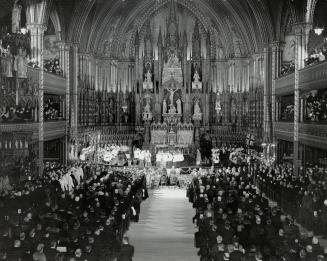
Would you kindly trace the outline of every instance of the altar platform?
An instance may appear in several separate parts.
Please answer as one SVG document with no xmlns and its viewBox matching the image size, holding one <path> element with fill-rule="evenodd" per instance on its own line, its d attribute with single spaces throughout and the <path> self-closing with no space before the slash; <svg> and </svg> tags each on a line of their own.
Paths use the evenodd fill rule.
<svg viewBox="0 0 327 261">
<path fill-rule="evenodd" d="M 196 161 L 195 157 L 194 157 L 190 155 L 183 155 L 184 157 L 184 161 L 180 162 L 171 162 L 173 161 L 167 162 L 166 168 L 170 168 L 173 166 L 176 168 L 193 168 L 197 167 L 196 165 Z M 156 155 L 153 155 L 151 158 L 152 167 L 157 165 L 156 159 Z"/>
<path fill-rule="evenodd" d="M 179 151 L 184 155 L 189 155 L 191 152 L 189 145 L 182 144 L 172 145 L 163 144 L 159 144 L 154 146 L 155 150 L 155 154 L 156 154 L 160 151 L 168 152 L 169 151 Z"/>
</svg>

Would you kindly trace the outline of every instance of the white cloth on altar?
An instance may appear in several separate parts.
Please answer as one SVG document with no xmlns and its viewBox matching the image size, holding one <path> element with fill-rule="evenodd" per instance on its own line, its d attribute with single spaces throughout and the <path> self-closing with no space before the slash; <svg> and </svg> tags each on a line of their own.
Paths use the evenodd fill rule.
<svg viewBox="0 0 327 261">
<path fill-rule="evenodd" d="M 183 154 L 174 154 L 173 157 L 173 162 L 183 162 L 184 161 L 184 157 Z"/>
</svg>

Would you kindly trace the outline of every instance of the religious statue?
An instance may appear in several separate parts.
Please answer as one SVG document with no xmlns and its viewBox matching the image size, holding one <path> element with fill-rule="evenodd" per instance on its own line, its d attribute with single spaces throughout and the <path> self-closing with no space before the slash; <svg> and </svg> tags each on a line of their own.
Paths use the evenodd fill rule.
<svg viewBox="0 0 327 261">
<path fill-rule="evenodd" d="M 147 98 L 146 104 L 144 108 L 144 112 L 146 113 L 150 113 L 151 111 L 151 109 L 150 104 L 148 99 Z"/>
<path fill-rule="evenodd" d="M 114 121 L 114 116 L 110 111 L 108 117 L 109 123 L 113 123 Z"/>
<path fill-rule="evenodd" d="M 201 153 L 199 149 L 197 149 L 196 161 L 196 165 L 198 165 L 198 167 L 201 163 Z"/>
<path fill-rule="evenodd" d="M 199 103 L 198 99 L 195 103 L 194 108 L 194 115 L 198 115 L 202 114 L 201 111 L 199 104 Z"/>
<path fill-rule="evenodd" d="M 18 78 L 27 78 L 27 61 L 26 56 L 24 51 L 20 48 L 18 51 L 18 55 L 15 56 L 14 65 L 14 70 L 18 72 L 17 73 Z"/>
<path fill-rule="evenodd" d="M 216 103 L 215 109 L 218 115 L 220 114 L 222 107 L 221 109 L 221 105 L 220 101 L 217 100 Z"/>
<path fill-rule="evenodd" d="M 124 113 L 123 117 L 124 123 L 128 123 L 129 117 L 130 116 L 126 113 Z"/>
<path fill-rule="evenodd" d="M 200 78 L 198 71 L 195 71 L 194 76 L 193 75 L 194 82 L 199 82 Z"/>
<path fill-rule="evenodd" d="M 178 114 L 182 114 L 181 100 L 179 98 L 176 102 L 177 106 L 177 112 Z"/>
<path fill-rule="evenodd" d="M 9 50 L 7 55 L 4 57 L 2 57 L 1 61 L 1 65 L 3 72 L 3 73 L 5 76 L 6 77 L 13 77 L 12 70 L 12 65 L 13 65 L 12 63 L 13 57 Z"/>
<path fill-rule="evenodd" d="M 174 99 L 174 93 L 179 89 L 175 89 L 175 90 L 171 88 L 167 88 L 167 89 L 170 93 L 170 107 L 172 105 L 173 107 Z"/>
<path fill-rule="evenodd" d="M 22 6 L 19 2 L 19 0 L 15 0 L 12 12 L 12 33 L 16 33 L 20 31 L 20 26 L 21 16 Z"/>
<path fill-rule="evenodd" d="M 196 70 L 193 77 L 194 81 L 192 83 L 192 89 L 197 89 L 201 90 L 202 88 L 202 82 L 200 80 L 200 76 L 197 70 Z"/>
<path fill-rule="evenodd" d="M 167 113 L 167 106 L 166 99 L 164 99 L 163 102 L 163 114 Z"/>
<path fill-rule="evenodd" d="M 143 83 L 143 89 L 147 90 L 146 89 L 152 90 L 153 88 L 152 78 L 152 74 L 151 73 L 149 69 L 145 75 L 145 81 Z"/>
</svg>

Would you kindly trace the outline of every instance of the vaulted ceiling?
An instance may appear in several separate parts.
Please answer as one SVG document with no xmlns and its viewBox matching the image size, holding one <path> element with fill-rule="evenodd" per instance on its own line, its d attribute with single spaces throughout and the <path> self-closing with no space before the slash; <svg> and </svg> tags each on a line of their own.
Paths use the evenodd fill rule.
<svg viewBox="0 0 327 261">
<path fill-rule="evenodd" d="M 223 47 L 227 56 L 231 55 L 233 51 L 233 33 L 242 40 L 245 53 L 254 53 L 262 50 L 263 45 L 273 41 L 280 35 L 279 28 L 285 23 L 284 19 L 285 17 L 280 10 L 288 10 L 285 6 L 285 1 L 243 0 L 175 0 L 178 7 L 188 10 L 201 24 L 203 29 L 213 37 L 216 33 L 217 38 L 215 42 Z M 117 53 L 126 33 L 131 30 L 133 31 L 132 38 L 135 37 L 136 31 L 141 31 L 146 23 L 158 12 L 171 4 L 171 0 L 140 0 L 136 1 L 132 0 L 105 0 L 88 0 L 86 1 L 81 1 L 73 14 L 71 26 L 68 35 L 72 42 L 79 42 L 82 49 L 86 52 L 93 52 L 98 53 L 104 41 L 108 40 L 109 34 L 114 40 L 112 47 L 112 53 Z M 274 14 L 275 10 L 279 11 Z"/>
<path fill-rule="evenodd" d="M 262 51 L 265 44 L 277 41 L 283 41 L 287 25 L 291 22 L 313 22 L 313 15 L 317 1 L 319 6 L 325 4 L 327 0 L 208 0 L 53 0 L 52 11 L 50 17 L 62 40 L 74 43 L 78 43 L 82 52 L 100 54 L 104 43 L 108 38 L 112 38 L 111 55 L 119 53 L 120 47 L 126 40 L 132 43 L 137 32 L 141 32 L 150 20 L 160 12 L 168 7 L 172 1 L 176 4 L 178 8 L 186 11 L 200 23 L 202 32 L 210 35 L 212 43 L 223 48 L 226 56 L 232 56 L 235 45 L 235 36 L 241 40 L 244 53 L 254 53 Z M 0 19 L 4 18 L 13 3 L 13 0 L 0 1 Z M 32 1 L 45 1 L 43 0 L 21 0 L 26 6 Z M 130 39 L 125 39 L 128 34 Z"/>
</svg>

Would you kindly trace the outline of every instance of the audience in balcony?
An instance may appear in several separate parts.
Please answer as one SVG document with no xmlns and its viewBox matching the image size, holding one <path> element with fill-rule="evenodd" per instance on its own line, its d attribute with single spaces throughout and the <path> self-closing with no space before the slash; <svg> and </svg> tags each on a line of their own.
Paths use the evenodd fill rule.
<svg viewBox="0 0 327 261">
<path fill-rule="evenodd" d="M 60 110 L 60 104 L 57 103 L 52 100 L 54 99 L 49 99 L 45 101 L 44 106 L 44 120 L 56 120 L 61 119 Z"/>
<path fill-rule="evenodd" d="M 282 65 L 281 72 L 281 76 L 283 76 L 294 72 L 295 70 L 295 65 L 293 61 L 292 62 L 285 64 Z"/>
<path fill-rule="evenodd" d="M 310 94 L 306 101 L 306 119 L 307 121 L 318 122 L 327 122 L 327 91 L 322 91 L 324 92 L 320 92 L 315 95 Z"/>
<path fill-rule="evenodd" d="M 62 75 L 63 73 L 62 68 L 61 70 L 59 59 L 57 58 L 53 59 L 49 59 L 51 60 L 45 62 L 44 65 L 44 71 L 51 73 L 57 74 L 58 75 Z"/>
<path fill-rule="evenodd" d="M 313 51 L 312 52 L 306 60 L 305 58 L 305 65 L 308 66 L 315 64 L 319 62 L 321 62 L 325 61 L 327 53 L 327 46 L 326 48 L 325 46 L 320 49 L 316 49 Z"/>
<path fill-rule="evenodd" d="M 56 59 L 51 59 L 47 61 L 44 61 L 44 71 L 47 72 L 59 75 L 62 75 L 63 73 L 62 68 L 61 70 L 59 59 L 55 58 Z M 34 59 L 29 59 L 28 62 L 28 66 L 32 67 L 33 68 L 39 68 L 39 66 L 38 62 Z"/>
<path fill-rule="evenodd" d="M 33 121 L 33 112 L 34 108 L 33 108 L 27 104 L 26 106 L 10 106 L 12 107 L 6 106 L 8 107 L 2 107 L 0 110 L 0 121 L 3 122 L 22 122 Z"/>
<path fill-rule="evenodd" d="M 35 60 L 37 59 L 28 59 L 28 66 L 34 68 L 39 68 L 39 65 L 37 61 Z"/>
<path fill-rule="evenodd" d="M 282 109 L 281 120 L 284 121 L 293 121 L 294 119 L 294 105 L 290 104 L 290 105 L 285 106 L 283 110 Z"/>
</svg>

